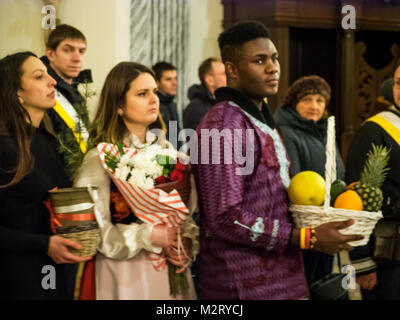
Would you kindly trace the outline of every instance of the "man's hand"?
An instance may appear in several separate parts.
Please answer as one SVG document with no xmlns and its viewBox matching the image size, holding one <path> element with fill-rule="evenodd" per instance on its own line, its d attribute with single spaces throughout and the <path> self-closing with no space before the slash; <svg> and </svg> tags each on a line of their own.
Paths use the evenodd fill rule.
<svg viewBox="0 0 400 320">
<path fill-rule="evenodd" d="M 354 223 L 354 219 L 341 222 L 331 222 L 323 224 L 315 228 L 315 235 L 317 239 L 315 246 L 315 250 L 330 254 L 335 254 L 342 250 L 352 251 L 353 247 L 347 243 L 350 242 L 364 239 L 363 235 L 344 235 L 338 231 L 344 229 L 350 226 Z"/>
<path fill-rule="evenodd" d="M 374 273 L 367 274 L 356 278 L 356 282 L 359 284 L 362 289 L 367 290 L 372 290 L 377 283 L 377 274 L 376 272 L 372 272 Z"/>
</svg>

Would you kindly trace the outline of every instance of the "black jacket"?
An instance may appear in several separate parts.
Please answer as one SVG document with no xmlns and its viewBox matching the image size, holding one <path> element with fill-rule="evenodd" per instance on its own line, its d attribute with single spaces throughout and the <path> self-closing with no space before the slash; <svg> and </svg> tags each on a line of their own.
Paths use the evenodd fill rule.
<svg viewBox="0 0 400 320">
<path fill-rule="evenodd" d="M 166 138 L 173 141 L 170 141 L 176 149 L 177 146 L 176 144 L 180 130 L 179 117 L 176 104 L 174 101 L 175 96 L 171 95 L 165 95 L 159 92 L 157 92 L 160 102 L 160 112 L 163 119 L 167 128 Z M 170 121 L 176 121 L 177 131 L 177 137 L 173 137 L 171 132 L 171 138 L 170 136 Z M 178 147 L 180 144 L 178 142 Z"/>
<path fill-rule="evenodd" d="M 359 180 L 360 175 L 366 160 L 368 151 L 372 149 L 371 144 L 387 146 L 391 150 L 389 156 L 390 156 L 388 166 L 390 169 L 382 186 L 382 190 L 384 198 L 383 203 L 382 212 L 385 217 L 391 217 L 400 220 L 400 166 L 398 165 L 400 161 L 400 147 L 392 137 L 383 129 L 377 124 L 373 122 L 366 122 L 356 133 L 353 138 L 351 145 L 349 149 L 346 164 L 346 183 L 350 183 Z M 372 234 L 369 243 L 365 246 L 357 247 L 349 253 L 358 275 L 366 274 L 376 271 L 376 267 L 370 261 L 373 253 L 375 240 Z M 400 118 L 400 112 L 398 114 Z"/>
<path fill-rule="evenodd" d="M 326 160 L 325 151 L 325 147 L 327 136 L 326 132 L 327 128 L 327 120 L 323 119 L 317 122 L 305 119 L 289 106 L 285 105 L 276 111 L 274 116 L 279 128 L 280 133 L 289 156 L 291 163 L 291 168 L 290 172 L 292 176 L 302 171 L 315 171 L 325 178 L 325 164 Z M 336 147 L 337 178 L 343 180 L 345 175 L 344 165 L 339 151 Z"/>
<path fill-rule="evenodd" d="M 185 129 L 188 128 L 195 130 L 201 120 L 208 111 L 210 109 L 215 105 L 216 101 L 214 96 L 210 92 L 204 85 L 198 85 L 196 84 L 191 86 L 188 90 L 188 97 L 190 102 L 183 112 L 183 126 Z"/>
<path fill-rule="evenodd" d="M 54 69 L 51 68 L 50 63 L 47 57 L 41 57 L 42 62 L 46 65 L 49 75 L 54 78 L 57 82 L 55 88 L 70 102 L 72 106 L 82 103 L 83 99 L 78 90 L 78 84 L 85 81 L 92 82 L 92 79 L 90 70 L 84 70 L 80 73 L 78 77 L 74 79 L 72 85 L 66 82 L 60 77 L 57 74 Z M 56 134 L 60 136 L 63 141 L 75 141 L 72 131 L 54 109 L 47 110 L 47 112 L 52 122 L 53 128 Z M 84 121 L 88 121 L 89 117 L 86 109 L 86 113 L 82 115 L 84 117 Z M 65 158 L 63 159 L 65 167 L 68 164 Z"/>
<path fill-rule="evenodd" d="M 57 151 L 57 140 L 43 129 L 35 129 L 30 148 L 34 159 L 34 163 L 32 171 L 16 184 L 9 187 L 0 189 L 0 245 L 1 255 L 0 272 L 1 276 L 0 283 L 0 300 L 9 299 L 73 299 L 74 279 L 77 265 L 63 264 L 56 264 L 47 254 L 48 250 L 49 238 L 52 234 L 50 226 L 50 216 L 43 202 L 49 195 L 47 191 L 55 187 L 61 188 L 70 187 L 70 181 L 63 169 L 62 159 Z M 16 145 L 16 140 L 8 136 L 0 136 L 0 185 L 8 183 L 11 179 L 10 171 L 16 164 L 18 153 Z M 42 279 L 47 275 L 42 273 L 42 268 L 47 265 L 54 266 L 56 273 L 56 288 L 47 290 L 42 289 Z"/>
<path fill-rule="evenodd" d="M 305 119 L 289 106 L 285 105 L 276 111 L 275 115 L 275 119 L 278 125 L 280 133 L 289 156 L 291 163 L 291 177 L 302 171 L 313 171 L 318 173 L 325 178 L 325 163 L 326 159 L 325 152 L 325 146 L 327 138 L 327 120 L 323 119 L 317 122 Z M 332 272 L 333 256 L 321 252 L 311 251 L 303 251 L 303 257 L 307 281 L 310 285 Z M 336 161 L 337 169 L 337 178 L 343 180 L 345 175 L 344 166 L 337 147 L 337 157 Z"/>
</svg>

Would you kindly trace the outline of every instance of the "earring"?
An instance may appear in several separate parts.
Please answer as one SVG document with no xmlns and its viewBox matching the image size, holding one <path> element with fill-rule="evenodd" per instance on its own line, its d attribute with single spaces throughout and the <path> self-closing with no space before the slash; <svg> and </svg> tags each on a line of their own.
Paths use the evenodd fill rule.
<svg viewBox="0 0 400 320">
<path fill-rule="evenodd" d="M 24 100 L 19 96 L 18 95 L 18 99 L 21 105 L 22 104 L 24 103 Z"/>
</svg>

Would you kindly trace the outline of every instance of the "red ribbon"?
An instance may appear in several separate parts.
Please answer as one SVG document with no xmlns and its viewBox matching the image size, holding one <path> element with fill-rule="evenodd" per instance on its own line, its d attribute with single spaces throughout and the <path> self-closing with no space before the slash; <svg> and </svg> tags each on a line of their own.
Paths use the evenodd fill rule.
<svg viewBox="0 0 400 320">
<path fill-rule="evenodd" d="M 57 214 L 57 220 L 59 221 L 58 219 L 70 221 L 88 221 L 95 220 L 95 216 L 93 213 L 79 214 L 69 213 L 66 213 L 62 214 Z"/>
<path fill-rule="evenodd" d="M 54 234 L 56 233 L 56 229 L 55 225 L 57 225 L 59 227 L 63 226 L 62 225 L 61 223 L 57 218 L 54 212 L 53 208 L 51 204 L 50 199 L 46 199 L 48 200 L 43 201 L 44 204 L 48 210 L 50 214 L 50 225 L 51 229 Z"/>
</svg>

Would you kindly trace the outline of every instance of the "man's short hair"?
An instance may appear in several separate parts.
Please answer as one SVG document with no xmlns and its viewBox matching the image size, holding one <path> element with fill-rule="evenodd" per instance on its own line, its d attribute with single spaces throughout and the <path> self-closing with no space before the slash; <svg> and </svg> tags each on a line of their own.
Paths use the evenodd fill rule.
<svg viewBox="0 0 400 320">
<path fill-rule="evenodd" d="M 177 70 L 177 68 L 173 65 L 170 63 L 163 61 L 156 63 L 152 68 L 155 74 L 157 82 L 158 81 L 160 81 L 162 77 L 163 73 L 163 72 L 171 70 Z"/>
<path fill-rule="evenodd" d="M 205 84 L 205 75 L 211 73 L 212 71 L 212 63 L 215 62 L 219 62 L 219 59 L 218 59 L 214 57 L 209 57 L 211 58 L 208 58 L 201 63 L 198 70 L 198 75 L 200 80 L 203 85 Z"/>
<path fill-rule="evenodd" d="M 230 61 L 234 62 L 238 55 L 244 43 L 253 40 L 257 38 L 271 38 L 269 29 L 262 24 L 256 21 L 245 21 L 237 23 L 221 33 L 218 38 L 218 42 L 223 62 Z"/>
<path fill-rule="evenodd" d="M 57 26 L 50 34 L 46 43 L 46 48 L 53 49 L 51 50 L 56 50 L 56 49 L 61 42 L 66 39 L 77 39 L 81 40 L 86 43 L 86 39 L 82 32 L 75 28 L 69 25 L 64 24 L 60 24 L 62 25 Z"/>
</svg>

